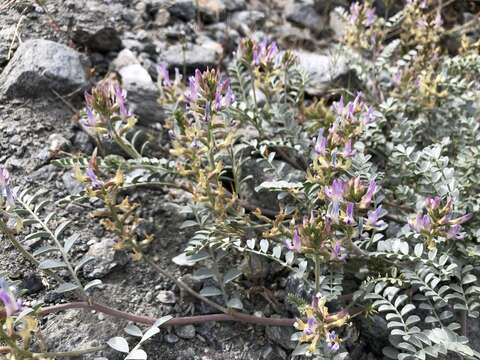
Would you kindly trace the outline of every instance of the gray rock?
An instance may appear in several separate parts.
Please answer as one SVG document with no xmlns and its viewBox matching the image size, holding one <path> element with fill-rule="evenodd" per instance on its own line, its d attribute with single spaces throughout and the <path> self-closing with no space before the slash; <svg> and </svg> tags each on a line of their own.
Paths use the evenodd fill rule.
<svg viewBox="0 0 480 360">
<path fill-rule="evenodd" d="M 76 179 L 72 171 L 67 171 L 69 172 L 65 172 L 62 176 L 62 180 L 64 187 L 70 195 L 77 195 L 84 189 L 84 185 L 77 180 Z"/>
<path fill-rule="evenodd" d="M 313 3 L 306 1 L 302 1 L 298 2 L 294 0 L 292 0 L 286 8 L 285 13 L 286 19 L 296 25 L 305 28 L 307 28 L 315 32 L 319 32 L 324 29 L 325 25 L 325 19 L 316 13 Z"/>
<path fill-rule="evenodd" d="M 62 134 L 56 133 L 54 133 L 50 135 L 48 139 L 49 149 L 48 149 L 50 153 L 56 153 L 62 150 L 67 150 L 70 148 L 71 144 L 69 140 L 65 138 Z"/>
<path fill-rule="evenodd" d="M 176 327 L 175 328 L 176 336 L 177 334 L 180 338 L 187 339 L 192 339 L 195 337 L 196 333 L 195 327 L 192 325 L 185 325 Z"/>
<path fill-rule="evenodd" d="M 163 62 L 167 64 L 169 68 L 177 68 L 182 69 L 185 64 L 188 72 L 192 72 L 197 68 L 204 70 L 208 67 L 214 67 L 217 63 L 221 55 L 222 49 L 221 45 L 215 42 L 211 42 L 203 45 L 191 44 L 187 44 L 185 48 L 181 45 L 175 45 L 171 46 L 165 51 L 160 53 L 159 58 L 160 62 Z"/>
<path fill-rule="evenodd" d="M 171 6 L 168 7 L 168 11 L 172 17 L 177 18 L 184 21 L 189 21 L 195 18 L 196 14 L 196 3 L 192 0 L 177 0 L 172 2 Z"/>
<path fill-rule="evenodd" d="M 114 241 L 112 238 L 105 238 L 91 245 L 86 255 L 94 258 L 94 260 L 84 266 L 83 271 L 85 277 L 89 279 L 102 278 L 109 274 L 113 270 L 119 267 L 126 265 L 128 261 L 128 256 L 125 251 L 116 251 L 113 249 Z"/>
<path fill-rule="evenodd" d="M 137 116 L 140 124 L 147 125 L 152 122 L 160 122 L 165 118 L 162 110 L 157 101 L 159 93 L 157 87 L 148 72 L 138 61 L 134 54 L 129 49 L 124 49 L 118 55 L 112 64 L 121 77 L 123 87 L 127 92 L 127 102 L 129 110 Z"/>
<path fill-rule="evenodd" d="M 310 82 L 306 89 L 307 93 L 313 96 L 317 96 L 325 93 L 332 84 L 348 74 L 349 70 L 347 58 L 343 55 L 332 50 L 330 53 L 319 54 L 301 50 L 297 50 L 295 53 L 299 60 L 299 64 L 310 77 Z"/>
<path fill-rule="evenodd" d="M 113 27 L 105 26 L 92 26 L 90 23 L 88 27 L 84 26 L 75 28 L 73 32 L 73 41 L 77 44 L 84 46 L 91 50 L 103 53 L 120 50 L 122 47 L 122 42 L 117 31 Z"/>
<path fill-rule="evenodd" d="M 292 335 L 295 331 L 294 327 L 274 326 L 268 326 L 265 331 L 268 339 L 275 344 L 277 344 L 286 349 L 291 350 L 296 349 L 296 342 L 290 340 Z M 274 317 L 276 316 L 271 316 Z"/>
<path fill-rule="evenodd" d="M 79 53 L 72 49 L 63 45 L 47 40 L 29 40 L 21 44 L 8 64 L 5 68 L 0 76 L 0 94 L 8 98 L 19 97 L 28 97 L 35 98 L 45 96 L 51 96 L 50 90 L 54 90 L 62 94 L 68 93 L 86 87 L 88 83 L 83 59 Z"/>
<path fill-rule="evenodd" d="M 179 337 L 174 334 L 166 334 L 164 338 L 166 342 L 170 344 L 174 344 L 178 342 L 179 341 Z"/>
</svg>

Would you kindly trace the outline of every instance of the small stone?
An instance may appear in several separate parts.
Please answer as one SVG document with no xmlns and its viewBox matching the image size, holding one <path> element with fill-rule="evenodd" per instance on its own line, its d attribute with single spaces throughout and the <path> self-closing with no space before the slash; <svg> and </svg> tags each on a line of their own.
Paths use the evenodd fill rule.
<svg viewBox="0 0 480 360">
<path fill-rule="evenodd" d="M 182 325 L 184 326 L 179 326 L 175 328 L 176 335 L 184 339 L 192 339 L 195 337 L 196 331 L 194 326 L 192 325 Z"/>
<path fill-rule="evenodd" d="M 167 343 L 172 344 L 177 343 L 179 341 L 179 337 L 174 334 L 166 334 L 164 338 Z"/>
<path fill-rule="evenodd" d="M 63 150 L 67 150 L 71 145 L 70 141 L 63 136 L 62 134 L 54 133 L 49 136 L 48 140 L 49 146 L 49 152 L 53 153 L 57 153 L 59 151 Z"/>
<path fill-rule="evenodd" d="M 109 274 L 112 271 L 117 268 L 124 266 L 129 261 L 128 254 L 124 251 L 116 251 L 114 248 L 114 240 L 110 238 L 105 238 L 100 241 L 91 245 L 86 255 L 95 258 L 92 262 L 86 264 L 83 269 L 84 276 L 89 279 L 102 278 Z"/>
<path fill-rule="evenodd" d="M 72 171 L 68 171 L 63 174 L 62 177 L 63 184 L 68 193 L 72 195 L 77 195 L 84 189 L 84 185 L 77 180 L 74 175 Z"/>
<path fill-rule="evenodd" d="M 167 9 L 172 17 L 177 18 L 184 21 L 189 21 L 194 19 L 196 15 L 196 3 L 192 0 L 177 0 Z"/>
<path fill-rule="evenodd" d="M 0 94 L 12 99 L 16 97 L 23 98 L 27 97 L 34 98 L 53 95 L 50 90 L 54 90 L 62 94 L 85 88 L 88 83 L 86 75 L 86 70 L 82 56 L 76 51 L 70 48 L 52 41 L 39 39 L 26 41 L 21 44 L 3 71 L 0 76 Z"/>
<path fill-rule="evenodd" d="M 176 298 L 175 294 L 171 291 L 161 290 L 157 295 L 157 300 L 165 304 L 175 304 L 176 302 Z"/>
</svg>

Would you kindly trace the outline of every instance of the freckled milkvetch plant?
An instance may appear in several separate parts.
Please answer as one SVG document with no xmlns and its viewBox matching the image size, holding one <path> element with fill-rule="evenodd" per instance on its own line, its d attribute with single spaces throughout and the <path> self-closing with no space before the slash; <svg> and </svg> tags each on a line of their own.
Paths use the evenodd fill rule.
<svg viewBox="0 0 480 360">
<path fill-rule="evenodd" d="M 404 9 L 388 19 L 380 18 L 368 1 L 351 5 L 349 13 L 337 10 L 349 25 L 338 51 L 346 53 L 363 87 L 343 89 L 328 99 L 309 98 L 304 91 L 308 81 L 292 51 L 280 51 L 274 41 L 242 40 L 229 69 L 198 71 L 184 80 L 176 68 L 174 78 L 164 64 L 158 65 L 160 101 L 168 115 L 165 125 L 170 141 L 170 158 L 157 158 L 148 145 L 148 136 L 135 129 L 135 116 L 128 111 L 127 95 L 112 77 L 102 81 L 86 95 L 86 107 L 80 124 L 98 145 L 94 153 L 82 158 L 70 158 L 57 161 L 58 166 L 73 167 L 77 179 L 86 185 L 83 194 L 68 201 L 99 200 L 93 214 L 116 238 L 115 248 L 130 249 L 133 260 L 144 261 L 210 307 L 223 313 L 227 319 L 270 325 L 288 325 L 297 328 L 292 338 L 298 343 L 293 356 L 312 356 L 318 359 L 345 359 L 355 340 L 353 329 L 377 316 L 384 316 L 389 337 L 381 356 L 394 359 L 479 359 L 480 353 L 470 345 L 470 325 L 479 319 L 480 289 L 478 285 L 480 220 L 474 216 L 480 209 L 480 139 L 478 115 L 480 68 L 479 43 L 465 37 L 454 56 L 440 45 L 444 31 L 441 14 L 429 1 L 408 1 Z M 75 241 L 63 236 L 65 229 L 73 223 L 52 216 L 44 193 L 13 189 L 8 171 L 0 167 L 1 231 L 24 256 L 58 284 L 58 292 L 73 292 L 85 306 L 152 326 L 144 332 L 132 323 L 125 332 L 140 339 L 132 350 L 122 336 L 113 337 L 107 344 L 131 358 L 147 358 L 140 345 L 159 331 L 161 324 L 176 324 L 170 317 L 149 320 L 113 311 L 94 301 L 93 292 L 100 279 L 84 285 L 78 271 L 89 259 L 85 258 L 74 264 L 68 254 Z M 192 267 L 192 277 L 203 282 L 199 294 L 161 268 L 147 253 L 155 237 L 137 230 L 142 221 L 140 204 L 130 201 L 125 193 L 141 186 L 188 194 L 189 204 L 182 210 L 189 218 L 182 225 L 193 233 L 184 253 L 173 259 L 176 263 Z M 263 296 L 273 303 L 289 303 L 296 308 L 295 319 L 278 319 L 248 315 L 258 309 L 248 301 L 251 284 L 264 283 L 285 275 L 309 291 L 306 299 L 298 292 L 285 299 L 272 299 L 265 286 Z M 28 319 L 28 333 L 34 335 L 42 308 L 27 309 L 24 318 L 10 288 L 3 284 L 0 294 L 5 310 L 0 334 L 17 357 L 31 355 L 13 322 Z M 40 237 L 46 241 L 44 251 L 31 254 L 22 246 L 21 233 L 27 233 L 26 238 Z M 276 274 L 258 273 L 255 263 L 275 264 Z M 115 142 L 123 155 L 108 154 L 108 143 Z M 140 177 L 125 176 L 136 169 L 144 170 Z M 57 269 L 66 269 L 68 275 L 59 276 Z"/>
</svg>

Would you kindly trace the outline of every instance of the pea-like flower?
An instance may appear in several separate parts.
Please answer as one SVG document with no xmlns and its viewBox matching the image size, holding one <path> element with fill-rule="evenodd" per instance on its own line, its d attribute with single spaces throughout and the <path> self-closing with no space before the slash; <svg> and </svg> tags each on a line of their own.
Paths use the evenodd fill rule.
<svg viewBox="0 0 480 360">
<path fill-rule="evenodd" d="M 126 106 L 126 90 L 124 90 L 118 85 L 120 84 L 116 84 L 115 87 L 115 91 L 116 101 L 119 107 L 119 111 L 121 116 L 125 118 L 131 116 Z"/>
<path fill-rule="evenodd" d="M 338 179 L 334 179 L 331 186 L 325 188 L 325 193 L 327 197 L 331 200 L 331 203 L 328 210 L 327 216 L 334 221 L 338 221 L 340 203 L 343 199 L 343 196 L 345 188 L 345 184 L 342 180 Z"/>
<path fill-rule="evenodd" d="M 345 261 L 346 257 L 347 259 L 347 254 L 346 250 L 342 245 L 340 241 L 336 241 L 333 246 L 332 249 L 330 256 L 330 259 L 336 261 Z"/>
<path fill-rule="evenodd" d="M 10 290 L 7 283 L 2 279 L 0 277 L 0 300 L 3 304 L 7 317 L 13 315 L 21 310 L 21 301 L 16 299 L 12 292 Z"/>
<path fill-rule="evenodd" d="M 353 202 L 347 202 L 346 209 L 346 214 L 344 219 L 344 223 L 348 225 L 352 225 L 356 222 L 355 221 L 353 216 L 354 204 Z"/>
<path fill-rule="evenodd" d="M 325 129 L 321 128 L 318 133 L 314 148 L 315 153 L 319 155 L 325 155 L 327 143 L 327 138 L 322 134 L 324 134 L 324 130 Z"/>
<path fill-rule="evenodd" d="M 428 215 L 417 214 L 415 218 L 416 219 L 410 219 L 409 224 L 411 228 L 420 233 L 423 232 L 430 232 L 432 228 L 432 222 L 430 216 Z"/>
<path fill-rule="evenodd" d="M 367 219 L 365 225 L 367 228 L 374 229 L 378 229 L 382 228 L 385 224 L 385 222 L 384 221 L 380 219 L 382 208 L 380 204 L 377 209 L 369 211 Z"/>
<path fill-rule="evenodd" d="M 350 157 L 354 155 L 354 150 L 352 150 L 352 139 L 348 139 L 348 140 L 345 144 L 344 148 L 341 154 L 342 154 L 343 157 L 346 158 Z"/>
<path fill-rule="evenodd" d="M 307 335 L 313 335 L 318 325 L 317 318 L 316 320 L 315 316 L 311 316 L 307 319 L 306 326 L 303 330 L 304 334 Z"/>
<path fill-rule="evenodd" d="M 374 179 L 372 179 L 371 181 L 370 179 L 369 185 L 367 191 L 363 196 L 361 199 L 360 203 L 360 207 L 362 208 L 366 208 L 369 206 L 376 191 L 377 187 L 376 183 Z"/>
<path fill-rule="evenodd" d="M 171 86 L 172 84 L 167 66 L 167 65 L 163 63 L 158 65 L 157 64 L 157 69 L 158 77 L 162 85 L 167 86 Z"/>
<path fill-rule="evenodd" d="M 286 241 L 286 245 L 288 249 L 293 251 L 298 252 L 301 250 L 301 238 L 299 232 L 298 226 L 295 226 L 293 233 L 293 237 L 291 241 L 289 240 Z"/>
<path fill-rule="evenodd" d="M 334 330 L 327 332 L 326 337 L 326 342 L 329 349 L 333 351 L 338 351 L 340 347 L 340 339 Z"/>
</svg>

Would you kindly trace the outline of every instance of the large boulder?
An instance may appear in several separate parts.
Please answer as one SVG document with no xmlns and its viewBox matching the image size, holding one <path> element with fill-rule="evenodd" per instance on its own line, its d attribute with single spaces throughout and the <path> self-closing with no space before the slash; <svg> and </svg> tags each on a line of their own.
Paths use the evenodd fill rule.
<svg viewBox="0 0 480 360">
<path fill-rule="evenodd" d="M 36 39 L 26 41 L 20 45 L 11 60 L 0 75 L 0 95 L 9 98 L 34 98 L 52 95 L 51 90 L 64 94 L 85 88 L 88 84 L 85 62 L 80 54 L 76 51 L 64 45 L 47 40 Z"/>
<path fill-rule="evenodd" d="M 129 49 L 124 49 L 118 55 L 113 64 L 115 70 L 119 73 L 122 82 L 122 86 L 127 92 L 127 103 L 130 111 L 134 113 L 138 118 L 141 125 L 147 125 L 153 122 L 161 122 L 164 118 L 164 114 L 157 100 L 159 95 L 158 89 L 147 70 L 142 66 L 134 54 Z"/>
<path fill-rule="evenodd" d="M 300 67 L 308 74 L 310 81 L 306 89 L 306 92 L 311 95 L 316 96 L 324 94 L 333 84 L 346 78 L 350 72 L 350 68 L 346 56 L 334 49 L 322 54 L 300 50 L 294 51 L 298 58 Z"/>
</svg>

